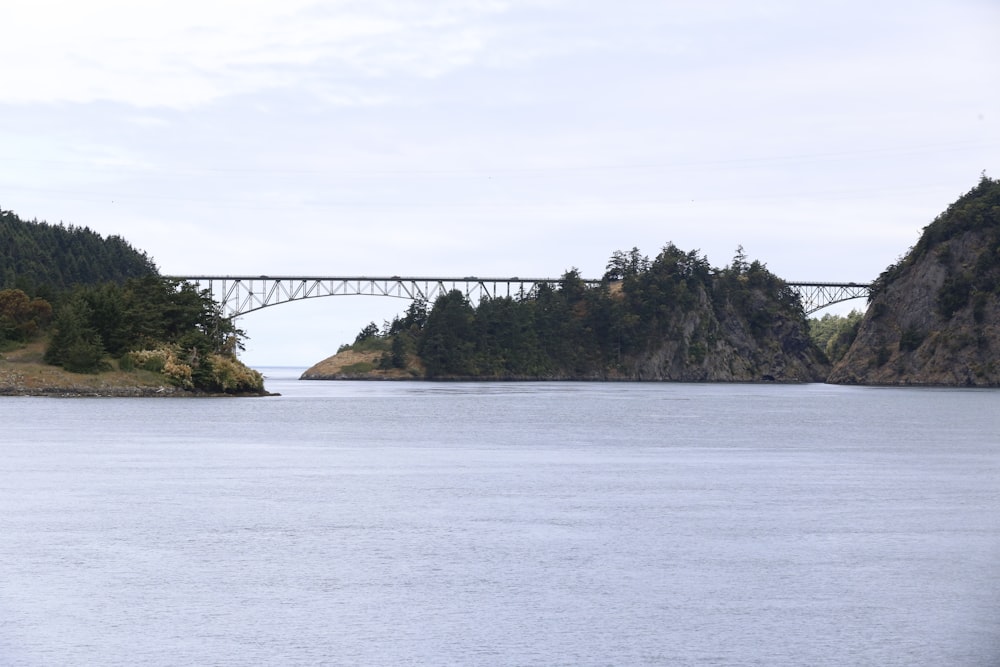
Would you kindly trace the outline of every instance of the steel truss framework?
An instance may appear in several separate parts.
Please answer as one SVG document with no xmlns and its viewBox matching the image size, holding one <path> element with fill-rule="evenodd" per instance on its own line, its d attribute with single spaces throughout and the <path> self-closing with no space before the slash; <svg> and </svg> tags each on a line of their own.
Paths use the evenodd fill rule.
<svg viewBox="0 0 1000 667">
<path fill-rule="evenodd" d="M 789 286 L 797 291 L 807 316 L 833 304 L 855 299 L 869 297 L 872 288 L 869 284 L 851 283 L 797 282 L 788 282 Z"/>
<path fill-rule="evenodd" d="M 393 297 L 412 300 L 419 299 L 431 303 L 439 296 L 453 290 L 461 291 L 469 300 L 477 303 L 485 298 L 531 296 L 543 284 L 557 286 L 560 279 L 538 278 L 497 278 L 365 277 L 238 276 L 170 276 L 171 279 L 195 284 L 199 290 L 207 290 L 221 307 L 224 317 L 235 317 L 264 308 L 309 298 L 358 295 Z M 866 284 L 846 283 L 793 282 L 788 284 L 800 295 L 806 313 L 810 314 L 835 303 L 868 296 L 871 287 Z M 583 279 L 583 284 L 590 286 L 600 285 L 600 280 Z"/>
<path fill-rule="evenodd" d="M 542 284 L 558 285 L 558 279 L 504 278 L 491 278 L 375 277 L 220 276 L 170 276 L 171 279 L 193 283 L 201 290 L 208 290 L 222 309 L 225 316 L 234 317 L 268 307 L 309 298 L 358 295 L 395 297 L 410 300 L 421 299 L 431 304 L 438 296 L 458 289 L 471 301 L 478 302 L 485 298 L 529 296 Z M 600 280 L 582 280 L 586 285 L 598 285 Z"/>
</svg>

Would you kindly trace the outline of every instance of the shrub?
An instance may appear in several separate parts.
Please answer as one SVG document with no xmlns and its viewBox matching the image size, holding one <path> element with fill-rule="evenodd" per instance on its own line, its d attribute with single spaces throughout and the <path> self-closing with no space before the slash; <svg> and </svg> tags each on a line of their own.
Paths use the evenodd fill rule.
<svg viewBox="0 0 1000 667">
<path fill-rule="evenodd" d="M 249 368 L 233 357 L 219 354 L 210 354 L 204 362 L 209 366 L 210 371 L 209 376 L 212 387 L 204 387 L 217 391 L 221 391 L 225 393 L 263 391 L 263 378 L 260 373 Z"/>
<path fill-rule="evenodd" d="M 119 360 L 118 366 L 120 371 L 131 372 L 135 370 L 135 365 L 133 359 L 130 354 L 124 354 Z"/>
<path fill-rule="evenodd" d="M 358 374 L 369 373 L 374 369 L 374 365 L 369 362 L 359 362 L 343 367 L 342 372 L 346 374 Z"/>
<path fill-rule="evenodd" d="M 130 352 L 124 356 L 130 360 L 125 363 L 133 367 L 164 374 L 175 385 L 186 388 L 194 387 L 193 376 L 193 370 L 190 365 L 180 362 L 177 357 L 178 350 L 173 346 L 165 346 L 160 348 Z"/>
<path fill-rule="evenodd" d="M 972 282 L 966 274 L 960 274 L 947 277 L 938 294 L 937 301 L 939 313 L 945 318 L 949 318 L 967 304 L 973 286 Z"/>
<path fill-rule="evenodd" d="M 80 340 L 69 345 L 63 354 L 62 367 L 73 373 L 95 373 L 110 368 L 104 360 L 103 350 L 100 345 L 84 340 Z"/>
<path fill-rule="evenodd" d="M 133 367 L 158 373 L 162 372 L 166 364 L 167 360 L 173 353 L 169 350 L 165 348 L 134 351 L 123 356 L 123 360 L 128 359 L 127 363 Z"/>
<path fill-rule="evenodd" d="M 921 344 L 925 338 L 926 334 L 911 326 L 902 331 L 899 342 L 899 350 L 904 352 L 916 350 Z"/>
</svg>

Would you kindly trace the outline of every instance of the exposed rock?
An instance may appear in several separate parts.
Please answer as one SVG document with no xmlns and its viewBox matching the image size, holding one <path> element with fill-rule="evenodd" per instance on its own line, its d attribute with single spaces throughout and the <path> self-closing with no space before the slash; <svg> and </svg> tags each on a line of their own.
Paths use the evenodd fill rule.
<svg viewBox="0 0 1000 667">
<path fill-rule="evenodd" d="M 678 311 L 674 316 L 678 324 L 672 335 L 663 339 L 656 348 L 630 361 L 630 379 L 670 381 L 711 382 L 822 382 L 829 370 L 828 364 L 809 336 L 805 319 L 797 308 L 776 303 L 772 292 L 765 289 L 750 289 L 744 303 L 735 304 L 727 300 L 714 303 L 706 291 L 699 293 L 697 307 Z M 766 317 L 752 319 L 747 317 L 747 313 L 767 313 Z"/>
<path fill-rule="evenodd" d="M 976 386 L 1000 386 L 1000 200 L 1000 182 L 983 177 L 978 186 L 958 200 L 926 227 L 919 241 L 899 263 L 886 270 L 874 284 L 872 300 L 850 350 L 831 372 L 828 382 L 846 384 Z"/>
</svg>

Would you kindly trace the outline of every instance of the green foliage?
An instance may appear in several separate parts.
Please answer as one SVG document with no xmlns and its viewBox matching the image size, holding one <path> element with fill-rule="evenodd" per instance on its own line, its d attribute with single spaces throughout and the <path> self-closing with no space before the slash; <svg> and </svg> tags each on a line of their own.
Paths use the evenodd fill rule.
<svg viewBox="0 0 1000 667">
<path fill-rule="evenodd" d="M 376 366 L 380 370 L 406 369 L 407 365 L 407 358 L 413 348 L 413 338 L 408 331 L 389 336 L 389 350 L 382 353 Z"/>
<path fill-rule="evenodd" d="M 160 372 L 181 386 L 219 392 L 262 391 L 262 377 L 236 361 L 236 351 L 242 349 L 245 334 L 224 317 L 208 291 L 200 291 L 193 285 L 159 277 L 153 261 L 117 236 L 104 238 L 87 228 L 23 221 L 11 212 L 0 211 L 0 288 L 0 319 L 0 343 L 8 339 L 25 340 L 50 327 L 51 333 L 44 360 L 74 372 L 93 373 L 110 368 L 108 358 L 119 358 L 120 369 L 140 368 Z"/>
<path fill-rule="evenodd" d="M 357 335 L 355 339 L 355 344 L 360 344 L 367 340 L 379 337 L 380 335 L 380 328 L 373 322 L 371 322 L 363 328 Z"/>
<path fill-rule="evenodd" d="M 156 348 L 164 344 L 178 344 L 199 354 L 220 353 L 232 354 L 242 346 L 243 332 L 236 328 L 230 320 L 222 317 L 219 309 L 207 291 L 198 292 L 192 285 L 154 276 L 127 280 L 123 286 L 112 283 L 76 288 L 59 307 L 47 358 L 58 364 L 64 347 L 72 342 L 80 331 L 95 340 L 105 352 L 116 357 L 130 351 Z"/>
<path fill-rule="evenodd" d="M 406 367 L 406 349 L 403 336 L 400 334 L 393 338 L 391 346 L 391 352 L 389 356 L 391 367 L 401 369 Z"/>
<path fill-rule="evenodd" d="M 857 335 L 863 317 L 862 313 L 854 309 L 846 316 L 826 314 L 819 318 L 813 318 L 809 319 L 810 331 L 810 337 L 819 349 L 824 351 L 829 361 L 835 363 L 841 359 L 850 347 Z"/>
<path fill-rule="evenodd" d="M 731 264 L 719 272 L 713 284 L 716 312 L 723 317 L 723 309 L 730 308 L 742 316 L 750 332 L 756 339 L 761 340 L 770 334 L 772 324 L 782 318 L 789 318 L 796 321 L 804 320 L 805 316 L 801 302 L 794 290 L 767 269 L 766 265 L 756 260 L 748 263 L 741 245 L 737 250 Z"/>
<path fill-rule="evenodd" d="M 635 276 L 648 270 L 650 265 L 650 261 L 648 257 L 641 254 L 638 248 L 634 247 L 627 253 L 620 251 L 615 251 L 607 264 L 603 280 L 610 281 L 623 280 L 624 278 Z"/>
<path fill-rule="evenodd" d="M 108 367 L 104 359 L 105 352 L 100 334 L 91 324 L 93 314 L 88 304 L 83 299 L 74 299 L 64 304 L 57 313 L 54 325 L 55 330 L 44 357 L 46 363 L 61 366 L 72 372 L 85 373 L 97 372 Z"/>
<path fill-rule="evenodd" d="M 973 283 L 969 275 L 963 273 L 948 275 L 938 293 L 937 302 L 938 312 L 947 319 L 967 304 L 973 289 Z"/>
<path fill-rule="evenodd" d="M 886 268 L 872 284 L 869 301 L 873 300 L 880 294 L 909 267 L 933 251 L 937 261 L 949 267 L 952 274 L 938 296 L 938 308 L 943 317 L 949 317 L 966 305 L 973 290 L 996 292 L 1000 286 L 1000 181 L 988 178 L 984 174 L 977 186 L 959 198 L 924 228 L 918 242 L 895 263 Z M 975 262 L 974 278 L 967 275 L 953 275 L 961 271 L 961 267 L 955 267 L 950 241 L 969 232 L 981 233 L 984 242 Z"/>
<path fill-rule="evenodd" d="M 403 318 L 395 318 L 388 328 L 388 335 L 395 335 L 406 331 L 412 335 L 418 334 L 426 324 L 428 316 L 427 303 L 422 299 L 416 299 L 410 303 Z"/>
<path fill-rule="evenodd" d="M 156 274 L 156 267 L 147 255 L 136 250 L 120 237 L 112 236 L 105 238 L 86 227 L 56 225 L 35 221 L 29 222 L 22 220 L 12 212 L 0 210 L 0 288 L 20 288 L 30 295 L 48 297 L 78 285 L 94 285 L 109 281 L 121 283 L 130 278 Z"/>
<path fill-rule="evenodd" d="M 354 350 L 361 352 L 376 351 L 384 351 L 388 350 L 389 344 L 388 338 L 379 333 L 363 338 L 349 347 Z"/>
<path fill-rule="evenodd" d="M 96 340 L 78 339 L 69 344 L 61 353 L 61 364 L 66 370 L 76 373 L 93 373 L 109 369 L 110 365 L 105 359 L 104 351 Z"/>
<path fill-rule="evenodd" d="M 926 333 L 913 326 L 904 329 L 901 333 L 898 347 L 901 352 L 908 352 L 918 349 L 926 337 Z"/>
<path fill-rule="evenodd" d="M 474 338 L 474 311 L 465 296 L 459 290 L 453 290 L 438 297 L 428 317 L 418 349 L 430 377 L 446 375 L 473 375 L 476 371 L 473 362 Z"/>
<path fill-rule="evenodd" d="M 341 371 L 343 373 L 349 375 L 357 375 L 369 373 L 375 369 L 375 367 L 371 362 L 363 361 L 345 366 Z"/>
<path fill-rule="evenodd" d="M 378 340 L 383 352 L 377 366 L 384 370 L 406 366 L 406 355 L 416 352 L 429 378 L 480 377 L 500 378 L 607 377 L 622 369 L 629 359 L 662 345 L 663 340 L 679 336 L 679 319 L 702 308 L 714 309 L 721 317 L 736 318 L 745 329 L 763 337 L 769 335 L 776 319 L 788 318 L 807 327 L 799 297 L 760 262 L 749 262 L 740 250 L 732 266 L 720 271 L 713 269 L 697 251 L 685 252 L 668 243 L 652 261 L 635 249 L 612 254 L 604 280 L 598 287 L 588 287 L 576 269 L 569 269 L 556 283 L 538 285 L 534 293 L 511 297 L 484 299 L 475 307 L 457 289 L 439 297 L 428 312 L 424 303 L 415 303 L 403 318 L 396 318 L 380 335 L 373 323 L 364 329 L 353 349 L 360 350 Z M 701 323 L 684 351 L 691 363 L 699 364 L 709 356 L 720 335 L 716 324 Z"/>
<path fill-rule="evenodd" d="M 984 174 L 976 186 L 953 203 L 929 225 L 925 227 L 919 240 L 907 259 L 911 262 L 923 256 L 933 248 L 967 231 L 992 229 L 997 230 L 1000 226 L 1000 181 L 988 178 Z"/>
<path fill-rule="evenodd" d="M 235 361 L 235 351 L 242 348 L 243 332 L 223 316 L 207 291 L 198 292 L 193 285 L 155 276 L 128 279 L 123 286 L 113 283 L 78 287 L 66 298 L 58 309 L 45 359 L 47 363 L 61 366 L 74 372 L 95 372 L 108 367 L 104 356 L 121 357 L 125 367 L 133 367 L 162 373 L 180 386 L 214 392 L 259 391 L 262 385 L 249 369 Z"/>
</svg>

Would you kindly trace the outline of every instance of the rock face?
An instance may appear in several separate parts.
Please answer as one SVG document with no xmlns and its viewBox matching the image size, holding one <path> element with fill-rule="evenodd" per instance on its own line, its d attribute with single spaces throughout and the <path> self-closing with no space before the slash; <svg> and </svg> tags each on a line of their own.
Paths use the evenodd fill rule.
<svg viewBox="0 0 1000 667">
<path fill-rule="evenodd" d="M 822 382 L 830 369 L 826 360 L 810 338 L 806 323 L 796 303 L 777 304 L 771 290 L 749 288 L 737 304 L 728 299 L 713 301 L 705 291 L 699 294 L 699 306 L 676 314 L 677 327 L 672 335 L 662 340 L 656 348 L 633 358 L 626 367 L 631 371 L 627 379 L 644 380 L 698 382 Z"/>
<path fill-rule="evenodd" d="M 962 197 L 925 228 L 919 241 L 899 263 L 888 268 L 873 285 L 873 297 L 852 346 L 830 374 L 827 382 L 843 384 L 968 386 L 1000 386 L 1000 210 L 1000 181 L 983 178 L 978 186 Z"/>
</svg>

